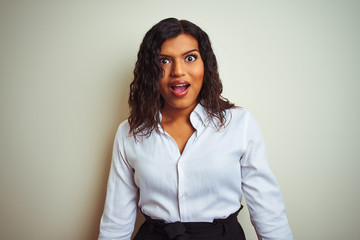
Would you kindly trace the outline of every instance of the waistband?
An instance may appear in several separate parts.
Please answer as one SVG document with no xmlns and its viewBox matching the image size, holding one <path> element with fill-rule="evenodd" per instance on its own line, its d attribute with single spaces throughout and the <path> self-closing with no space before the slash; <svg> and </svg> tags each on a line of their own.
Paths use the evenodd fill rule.
<svg viewBox="0 0 360 240">
<path fill-rule="evenodd" d="M 191 237 L 196 237 L 200 236 L 202 237 L 218 235 L 225 235 L 234 224 L 239 225 L 237 220 L 237 216 L 243 207 L 241 204 L 240 209 L 235 212 L 231 214 L 225 219 L 214 219 L 213 222 L 181 222 L 167 223 L 163 220 L 157 220 L 150 217 L 143 213 L 146 220 L 145 224 L 147 224 L 150 232 L 166 235 L 169 240 L 187 240 Z"/>
</svg>

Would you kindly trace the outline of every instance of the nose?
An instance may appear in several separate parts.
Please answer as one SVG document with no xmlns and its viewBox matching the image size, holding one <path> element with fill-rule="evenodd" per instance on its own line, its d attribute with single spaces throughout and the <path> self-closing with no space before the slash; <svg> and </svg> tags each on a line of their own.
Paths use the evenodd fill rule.
<svg viewBox="0 0 360 240">
<path fill-rule="evenodd" d="M 185 70 L 182 62 L 180 61 L 175 61 L 172 66 L 171 76 L 172 75 L 174 77 L 184 76 L 185 74 Z"/>
</svg>

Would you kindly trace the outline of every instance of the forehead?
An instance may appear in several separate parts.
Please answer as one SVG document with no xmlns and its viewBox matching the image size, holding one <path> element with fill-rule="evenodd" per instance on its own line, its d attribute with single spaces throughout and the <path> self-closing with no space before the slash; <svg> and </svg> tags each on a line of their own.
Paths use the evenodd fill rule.
<svg viewBox="0 0 360 240">
<path fill-rule="evenodd" d="M 194 49 L 199 50 L 198 43 L 198 42 L 195 38 L 188 34 L 181 34 L 177 36 L 178 37 L 167 39 L 161 46 L 161 54 L 165 54 L 171 56 L 180 55 L 190 50 Z"/>
</svg>

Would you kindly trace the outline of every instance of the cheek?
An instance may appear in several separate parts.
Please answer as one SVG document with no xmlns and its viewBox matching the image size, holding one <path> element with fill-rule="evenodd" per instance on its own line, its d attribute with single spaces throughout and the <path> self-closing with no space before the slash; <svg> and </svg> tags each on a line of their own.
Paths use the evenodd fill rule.
<svg viewBox="0 0 360 240">
<path fill-rule="evenodd" d="M 161 93 L 162 92 L 165 90 L 166 84 L 165 78 L 162 78 L 159 83 L 159 87 Z"/>
<path fill-rule="evenodd" d="M 169 77 L 169 75 L 171 71 L 171 66 L 167 65 L 163 66 L 163 78 L 166 78 L 168 75 Z"/>
<path fill-rule="evenodd" d="M 159 85 L 159 91 L 162 96 L 169 94 L 168 84 L 167 77 L 165 76 L 160 80 Z"/>
<path fill-rule="evenodd" d="M 194 78 L 198 79 L 196 80 L 201 80 L 202 82 L 204 75 L 204 69 L 203 65 L 201 65 L 193 69 L 192 73 Z"/>
</svg>

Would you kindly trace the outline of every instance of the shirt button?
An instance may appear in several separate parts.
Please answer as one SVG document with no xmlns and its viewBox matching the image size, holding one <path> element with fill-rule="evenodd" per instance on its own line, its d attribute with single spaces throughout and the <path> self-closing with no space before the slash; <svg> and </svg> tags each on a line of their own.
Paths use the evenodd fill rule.
<svg viewBox="0 0 360 240">
<path fill-rule="evenodd" d="M 181 196 L 182 199 L 185 199 L 187 196 L 186 192 L 185 194 L 184 192 Z"/>
<path fill-rule="evenodd" d="M 180 161 L 178 164 L 179 169 L 180 167 L 181 169 L 183 165 Z"/>
</svg>

